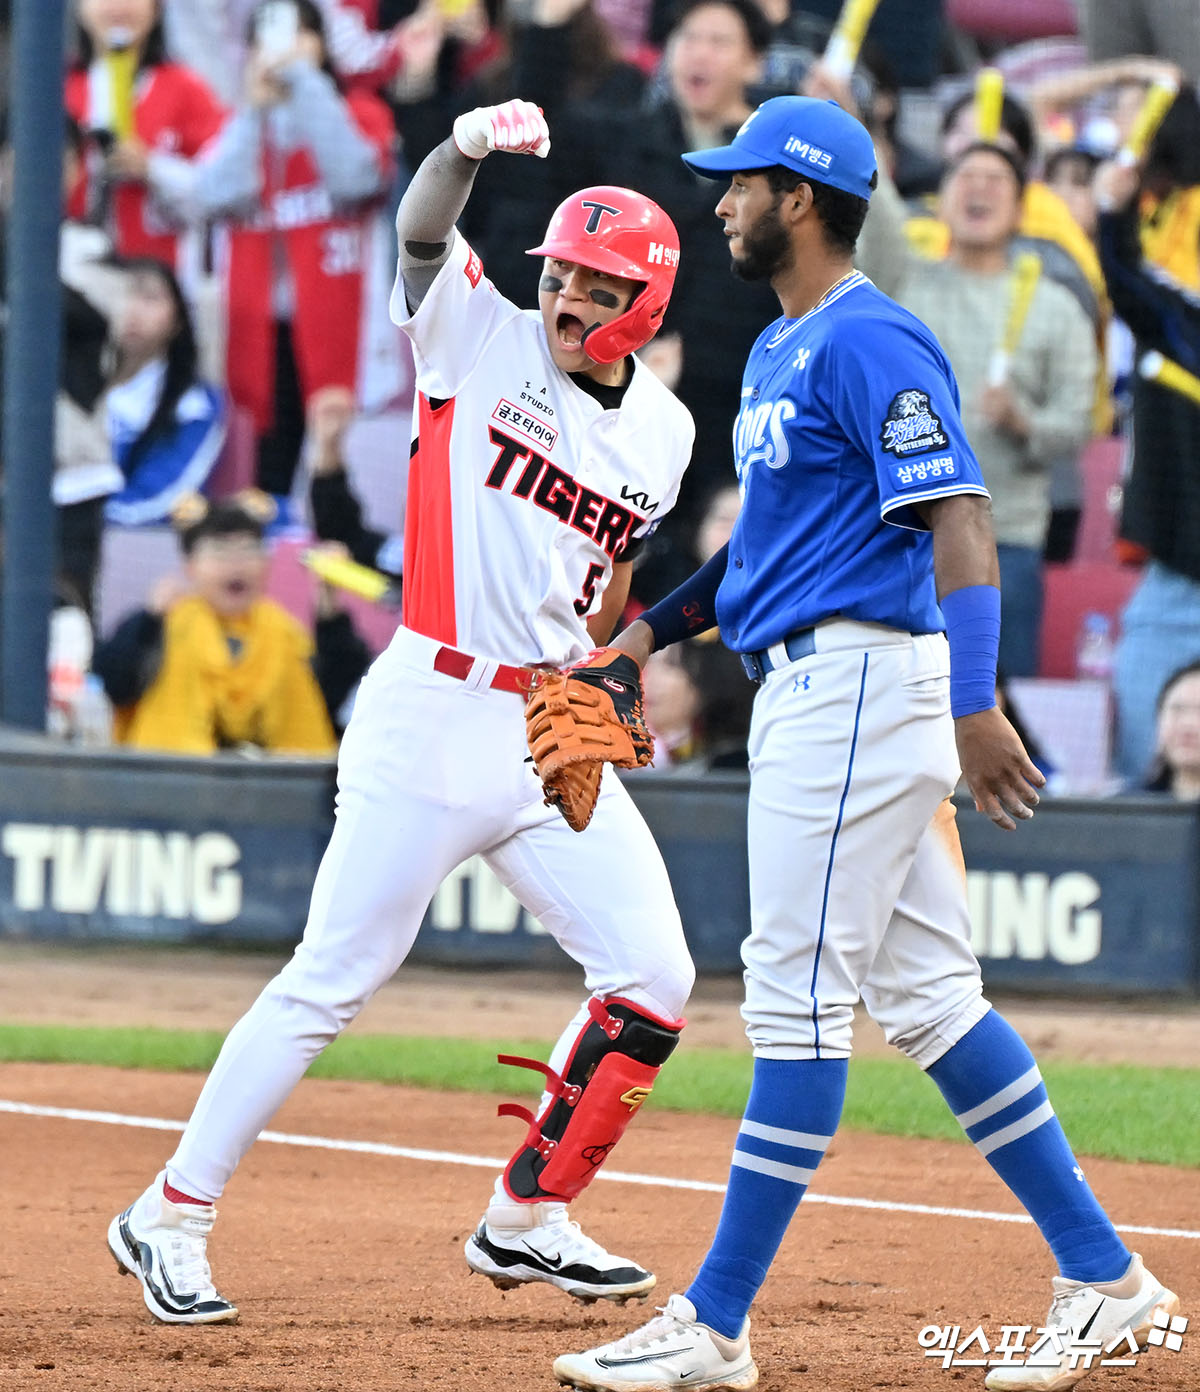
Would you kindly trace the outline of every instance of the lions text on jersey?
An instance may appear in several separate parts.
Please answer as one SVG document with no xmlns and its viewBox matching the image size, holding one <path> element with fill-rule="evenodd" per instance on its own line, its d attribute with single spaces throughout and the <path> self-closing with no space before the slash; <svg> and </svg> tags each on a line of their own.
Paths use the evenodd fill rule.
<svg viewBox="0 0 1200 1392">
<path fill-rule="evenodd" d="M 988 494 L 961 425 L 958 394 L 951 368 L 931 331 L 856 272 L 844 279 L 810 312 L 798 319 L 779 318 L 760 335 L 748 359 L 732 441 L 743 504 L 730 541 L 729 567 L 716 601 L 722 634 L 736 651 L 756 651 L 831 616 L 883 624 L 912 633 L 939 632 L 943 627 L 934 587 L 931 537 L 913 504 L 959 493 Z"/>
</svg>

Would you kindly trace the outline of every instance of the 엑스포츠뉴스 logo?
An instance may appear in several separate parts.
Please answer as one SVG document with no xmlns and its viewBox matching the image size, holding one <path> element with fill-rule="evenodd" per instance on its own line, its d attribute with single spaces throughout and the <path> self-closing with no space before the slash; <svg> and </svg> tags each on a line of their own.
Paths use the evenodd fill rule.
<svg viewBox="0 0 1200 1392">
<path fill-rule="evenodd" d="M 928 450 L 944 448 L 948 442 L 939 418 L 933 413 L 928 394 L 917 389 L 907 389 L 897 393 L 892 399 L 880 430 L 880 440 L 885 451 L 902 458 Z"/>
</svg>

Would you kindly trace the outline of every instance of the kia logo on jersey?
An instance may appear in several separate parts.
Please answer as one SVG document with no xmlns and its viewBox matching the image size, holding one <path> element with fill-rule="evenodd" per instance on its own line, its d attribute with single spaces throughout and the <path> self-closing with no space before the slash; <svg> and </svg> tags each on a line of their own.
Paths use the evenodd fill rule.
<svg viewBox="0 0 1200 1392">
<path fill-rule="evenodd" d="M 656 511 L 659 505 L 657 501 L 651 501 L 647 492 L 643 489 L 639 490 L 623 484 L 620 490 L 621 499 L 630 503 L 636 508 L 640 509 L 648 515 Z"/>
</svg>

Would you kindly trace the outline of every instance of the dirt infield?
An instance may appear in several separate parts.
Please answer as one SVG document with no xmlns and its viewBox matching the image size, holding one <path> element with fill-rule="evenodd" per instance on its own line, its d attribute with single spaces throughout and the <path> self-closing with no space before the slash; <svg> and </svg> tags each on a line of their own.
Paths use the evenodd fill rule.
<svg viewBox="0 0 1200 1392">
<path fill-rule="evenodd" d="M 650 1314 L 650 1306 L 584 1308 L 543 1287 L 502 1294 L 465 1270 L 460 1249 L 490 1191 L 491 1171 L 464 1163 L 260 1143 L 251 1151 L 225 1197 L 212 1251 L 220 1288 L 242 1306 L 237 1327 L 182 1329 L 152 1324 L 132 1279 L 119 1279 L 103 1242 L 108 1219 L 140 1190 L 173 1147 L 173 1135 L 141 1126 L 0 1112 L 4 1236 L 0 1246 L 0 1390 L 85 1389 L 107 1392 L 386 1392 L 489 1387 L 553 1391 L 552 1355 L 619 1335 Z M 926 1324 L 981 1326 L 994 1344 L 1003 1324 L 1040 1323 L 1048 1301 L 1051 1261 L 1030 1225 L 807 1201 L 791 1230 L 755 1314 L 753 1340 L 764 1392 L 854 1392 L 982 1386 L 982 1369 L 942 1367 L 922 1354 L 916 1334 Z M 223 1027 L 254 996 L 273 961 L 187 957 L 92 957 L 0 950 L 0 1013 L 5 1017 Z M 515 1122 L 494 1118 L 495 1098 L 306 1079 L 272 1123 L 277 1131 L 482 1157 L 505 1157 L 513 1147 Z M 842 1133 L 819 1174 L 815 1195 L 1013 1213 L 1015 1204 L 987 1167 L 967 1146 Z M 579 1201 L 576 1214 L 599 1240 L 656 1267 L 663 1295 L 686 1284 L 711 1234 L 721 1200 L 716 1193 L 625 1182 L 600 1182 Z M 0 1098 L 44 1107 L 102 1109 L 131 1118 L 185 1119 L 200 1084 L 196 1077 L 62 1066 L 0 1064 Z M 651 1103 L 621 1145 L 612 1168 L 690 1181 L 723 1183 L 734 1122 L 655 1112 Z M 1175 1229 L 1200 1228 L 1200 1172 L 1089 1161 L 1088 1176 L 1119 1223 Z M 549 1033 L 573 985 L 524 983 L 497 1015 L 496 980 L 429 975 L 417 992 L 443 1021 L 455 990 L 457 1025 L 489 1018 L 491 1033 Z M 1195 1009 L 1167 1012 L 1161 1034 L 1143 1012 L 1099 1011 L 1094 1041 L 1063 1045 L 1071 1014 L 1038 1007 L 1023 1031 L 1035 1046 L 1075 1057 L 1105 1051 L 1123 1031 L 1178 1042 L 1181 1062 L 1194 1061 Z M 1193 1392 L 1200 1387 L 1200 1321 L 1177 1353 L 1156 1349 L 1131 1370 L 1095 1370 L 1085 1388 Z M 1141 1234 L 1128 1239 L 1192 1309 L 1200 1284 L 1200 1240 Z M 709 984 L 692 1013 L 704 1043 L 736 1041 L 736 987 Z M 365 1013 L 362 1028 L 436 1032 L 385 992 Z M 174 965 L 172 1019 L 151 1019 L 166 999 L 144 988 Z"/>
</svg>

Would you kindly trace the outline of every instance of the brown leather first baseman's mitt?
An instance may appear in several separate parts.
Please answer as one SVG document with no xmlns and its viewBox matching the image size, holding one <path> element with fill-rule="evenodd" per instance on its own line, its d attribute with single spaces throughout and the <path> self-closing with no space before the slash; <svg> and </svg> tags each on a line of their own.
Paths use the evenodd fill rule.
<svg viewBox="0 0 1200 1392">
<path fill-rule="evenodd" d="M 639 667 L 631 657 L 610 647 L 594 650 L 582 663 L 562 671 L 540 673 L 526 705 L 526 736 L 548 805 L 556 805 L 574 831 L 582 831 L 590 821 L 597 800 L 603 764 L 607 762 L 626 769 L 651 763 L 654 743 L 644 721 Z"/>
</svg>

